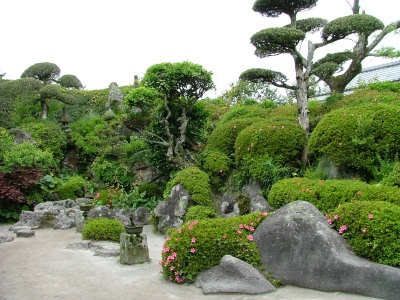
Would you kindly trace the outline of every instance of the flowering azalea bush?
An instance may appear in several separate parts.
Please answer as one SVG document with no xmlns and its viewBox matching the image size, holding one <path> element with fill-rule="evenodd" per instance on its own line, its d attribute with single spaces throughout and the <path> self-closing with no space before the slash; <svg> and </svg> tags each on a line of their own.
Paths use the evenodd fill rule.
<svg viewBox="0 0 400 300">
<path fill-rule="evenodd" d="M 338 206 L 334 211 L 327 215 L 327 222 L 343 236 L 352 247 L 355 254 L 378 263 L 389 265 L 395 267 L 400 267 L 400 245 L 398 238 L 400 235 L 400 206 L 381 201 L 355 201 Z"/>
<path fill-rule="evenodd" d="M 219 264 L 221 259 L 225 255 L 232 255 L 256 267 L 261 266 L 261 261 L 256 243 L 253 240 L 253 234 L 258 225 L 264 220 L 267 214 L 259 212 L 247 215 L 230 218 L 224 218 L 201 220 L 188 221 L 184 225 L 177 229 L 170 229 L 162 250 L 162 259 L 161 264 L 164 278 L 170 281 L 178 283 L 193 282 L 199 273 Z"/>
<path fill-rule="evenodd" d="M 400 189 L 396 187 L 385 186 L 381 185 L 372 185 L 356 180 L 323 180 L 303 178 L 292 178 L 288 179 L 282 179 L 274 184 L 268 194 L 268 202 L 273 208 L 277 209 L 288 203 L 298 200 L 306 201 L 311 203 L 319 209 L 322 213 L 327 213 L 336 208 L 338 205 L 355 200 L 368 201 L 384 201 L 400 205 Z"/>
</svg>

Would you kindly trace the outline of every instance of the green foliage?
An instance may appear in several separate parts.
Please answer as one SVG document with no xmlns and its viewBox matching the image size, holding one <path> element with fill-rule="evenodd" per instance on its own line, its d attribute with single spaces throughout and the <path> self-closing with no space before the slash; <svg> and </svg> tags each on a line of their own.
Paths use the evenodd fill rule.
<svg viewBox="0 0 400 300">
<path fill-rule="evenodd" d="M 207 144 L 207 150 L 215 151 L 219 151 L 229 157 L 232 157 L 232 155 L 235 151 L 235 142 L 238 135 L 243 129 L 262 119 L 257 118 L 252 118 L 248 117 L 250 118 L 246 118 L 228 121 L 223 123 L 220 123 L 211 134 L 208 139 Z"/>
<path fill-rule="evenodd" d="M 71 93 L 67 90 L 57 85 L 44 85 L 39 91 L 41 100 L 43 101 L 49 99 L 53 99 L 61 101 L 62 103 L 69 104 L 73 104 L 75 103 L 75 99 Z"/>
<path fill-rule="evenodd" d="M 189 207 L 187 212 L 184 217 L 184 221 L 187 222 L 196 220 L 215 219 L 219 217 L 214 208 L 210 207 L 202 206 L 198 205 L 194 205 L 194 206 Z"/>
<path fill-rule="evenodd" d="M 207 150 L 202 153 L 201 158 L 202 167 L 207 173 L 209 177 L 212 188 L 218 190 L 222 187 L 227 178 L 230 173 L 230 169 L 232 164 L 232 160 L 225 154 L 219 151 Z"/>
<path fill-rule="evenodd" d="M 122 159 L 117 159 L 109 157 L 103 156 L 97 156 L 94 160 L 90 167 L 94 179 L 97 180 L 103 184 L 114 185 L 118 186 L 118 185 L 122 186 L 127 189 L 131 188 L 134 181 L 134 177 L 133 170 L 132 166 L 126 161 Z"/>
<path fill-rule="evenodd" d="M 324 19 L 320 18 L 308 18 L 304 19 L 298 20 L 297 19 L 296 28 L 302 31 L 307 33 L 309 32 L 313 33 L 319 30 L 324 27 L 327 23 L 328 21 Z M 287 27 L 291 27 L 291 24 L 287 25 L 285 26 Z"/>
<path fill-rule="evenodd" d="M 275 71 L 259 68 L 253 68 L 243 72 L 240 76 L 240 80 L 248 81 L 256 83 L 261 83 L 265 84 L 270 83 L 280 82 L 285 83 L 288 79 L 283 73 Z"/>
<path fill-rule="evenodd" d="M 267 155 L 278 162 L 285 163 L 293 163 L 300 158 L 303 149 L 306 142 L 305 132 L 301 128 L 295 120 L 280 118 L 272 118 L 265 121 L 256 123 L 246 128 L 240 132 L 236 140 L 236 149 L 235 156 L 237 165 L 241 165 L 243 160 L 245 160 L 249 157 L 255 157 Z"/>
<path fill-rule="evenodd" d="M 282 179 L 273 185 L 268 195 L 268 202 L 273 208 L 277 209 L 287 204 L 297 200 L 303 200 L 311 203 L 319 209 L 322 213 L 327 213 L 336 208 L 340 204 L 353 201 L 383 201 L 399 205 L 400 203 L 400 189 L 396 187 L 392 187 L 380 185 L 372 185 L 356 180 L 316 180 L 304 178 L 293 178 L 289 179 Z"/>
<path fill-rule="evenodd" d="M 219 264 L 221 259 L 225 255 L 231 255 L 245 261 L 250 264 L 256 267 L 261 266 L 261 261 L 256 243 L 252 241 L 253 239 L 253 232 L 266 216 L 261 213 L 256 213 L 239 217 L 210 219 L 189 221 L 180 228 L 176 229 L 171 229 L 168 233 L 169 236 L 164 244 L 162 252 L 162 266 L 164 278 L 177 283 L 193 282 L 199 273 L 212 267 Z"/>
<path fill-rule="evenodd" d="M 59 187 L 56 191 L 59 199 L 63 200 L 66 199 L 73 199 L 73 200 L 77 198 L 84 197 L 86 190 L 88 186 L 88 182 L 85 179 L 78 175 L 75 175 L 71 177 Z"/>
<path fill-rule="evenodd" d="M 293 28 L 287 28 L 284 27 L 280 28 L 270 28 L 264 29 L 256 33 L 250 38 L 252 45 L 256 47 L 255 56 L 262 58 L 279 54 L 286 53 L 292 53 L 299 42 L 305 39 L 305 34 L 303 31 Z"/>
<path fill-rule="evenodd" d="M 19 127 L 19 129 L 29 132 L 37 143 L 38 147 L 43 150 L 46 150 L 52 153 L 54 158 L 59 162 L 63 160 L 66 143 L 66 135 L 59 124 L 51 121 L 44 120 L 38 121 L 37 122 L 24 124 Z"/>
<path fill-rule="evenodd" d="M 269 17 L 277 17 L 283 13 L 291 16 L 301 11 L 310 9 L 316 5 L 317 0 L 308 0 L 292 1 L 270 0 L 256 0 L 253 6 L 253 10 Z"/>
<path fill-rule="evenodd" d="M 393 164 L 392 170 L 390 173 L 383 177 L 382 184 L 391 186 L 395 186 L 400 187 L 400 161 L 398 161 Z"/>
<path fill-rule="evenodd" d="M 66 88 L 81 89 L 83 88 L 83 86 L 81 82 L 75 75 L 67 74 L 60 77 L 57 82 L 62 86 Z"/>
<path fill-rule="evenodd" d="M 6 172 L 10 172 L 13 168 L 17 167 L 38 168 L 42 170 L 47 170 L 55 166 L 55 162 L 52 154 L 48 151 L 39 149 L 35 144 L 28 142 L 23 142 L 25 143 L 13 145 L 7 152 L 3 154 L 2 160 L 2 165 L 0 168 L 1 171 Z"/>
<path fill-rule="evenodd" d="M 195 204 L 205 206 L 212 206 L 211 194 L 211 190 L 208 175 L 197 167 L 188 167 L 176 173 L 174 177 L 167 183 L 166 189 L 164 192 L 164 198 L 168 197 L 173 187 L 180 184 L 186 189 Z"/>
<path fill-rule="evenodd" d="M 255 103 L 249 104 L 245 103 L 244 105 L 236 105 L 230 108 L 228 112 L 222 116 L 220 124 L 232 121 L 239 121 L 239 119 L 250 118 L 266 118 L 271 111 L 270 107 L 265 108 L 262 104 L 253 104 Z"/>
<path fill-rule="evenodd" d="M 106 206 L 110 208 L 114 208 L 114 201 L 118 201 L 117 198 L 121 198 L 123 193 L 124 193 L 123 189 L 111 185 L 106 188 L 101 190 L 97 192 L 93 203 L 95 207 L 96 206 Z M 129 204 L 129 208 L 131 208 L 134 206 L 131 204 Z"/>
<path fill-rule="evenodd" d="M 330 218 L 334 228 L 339 231 L 342 227 L 342 235 L 352 247 L 355 254 L 375 262 L 396 267 L 400 267 L 400 246 L 398 239 L 400 232 L 400 206 L 389 203 L 380 201 L 364 201 L 360 202 L 353 202 L 344 204 L 337 208 L 330 214 L 326 217 Z M 333 218 L 337 215 L 337 219 Z"/>
<path fill-rule="evenodd" d="M 82 238 L 85 240 L 101 240 L 108 241 L 119 242 L 121 233 L 125 232 L 124 225 L 120 221 L 115 219 L 99 218 L 94 219 L 86 220 L 85 224 L 82 230 Z"/>
<path fill-rule="evenodd" d="M 245 215 L 250 213 L 250 202 L 251 200 L 249 196 L 245 194 L 240 194 L 236 196 L 236 199 L 235 199 L 238 204 L 240 215 Z"/>
<path fill-rule="evenodd" d="M 384 28 L 384 24 L 380 20 L 375 17 L 369 15 L 363 14 L 355 14 L 351 15 L 338 18 L 328 23 L 324 28 L 322 34 L 322 38 L 326 41 L 332 42 L 338 40 L 342 39 L 350 35 L 355 33 L 369 35 L 378 30 L 382 30 Z"/>
<path fill-rule="evenodd" d="M 150 197 L 162 198 L 162 192 L 159 185 L 155 183 L 142 183 L 138 188 L 139 193 L 145 193 L 145 198 L 152 198 Z"/>
<path fill-rule="evenodd" d="M 59 77 L 60 73 L 60 69 L 56 64 L 47 62 L 41 62 L 43 63 L 38 63 L 31 66 L 25 70 L 21 76 L 21 78 L 25 78 L 30 77 L 34 78 L 46 83 L 50 82 L 51 80 L 55 80 Z"/>
<path fill-rule="evenodd" d="M 398 138 L 400 134 L 399 108 L 393 106 L 381 104 L 373 105 L 372 104 L 353 107 L 347 107 L 332 111 L 326 115 L 318 124 L 312 133 L 309 140 L 309 151 L 311 156 L 318 157 L 324 155 L 330 158 L 336 165 L 358 170 L 366 175 L 364 176 L 371 178 L 373 167 L 377 165 L 377 157 L 384 157 L 388 159 L 395 159 L 400 151 L 400 141 Z"/>
</svg>

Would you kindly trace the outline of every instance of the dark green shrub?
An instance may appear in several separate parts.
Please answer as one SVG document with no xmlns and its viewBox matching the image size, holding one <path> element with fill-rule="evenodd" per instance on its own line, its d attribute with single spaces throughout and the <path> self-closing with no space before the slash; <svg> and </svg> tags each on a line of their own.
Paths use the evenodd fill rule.
<svg viewBox="0 0 400 300">
<path fill-rule="evenodd" d="M 240 194 L 236 196 L 236 199 L 235 199 L 238 204 L 240 215 L 245 215 L 250 213 L 250 200 L 251 200 L 249 196 L 244 194 Z"/>
<path fill-rule="evenodd" d="M 237 165 L 240 166 L 247 157 L 257 157 L 267 155 L 272 158 L 277 162 L 294 164 L 301 156 L 302 151 L 306 143 L 306 134 L 295 120 L 283 119 L 270 119 L 263 122 L 256 123 L 246 128 L 240 132 L 236 140 L 236 150 L 235 155 Z"/>
<path fill-rule="evenodd" d="M 125 232 L 124 225 L 120 221 L 115 219 L 99 218 L 92 219 L 86 220 L 85 224 L 82 230 L 82 238 L 85 240 L 100 240 L 118 242 L 120 241 L 120 234 Z"/>
<path fill-rule="evenodd" d="M 353 201 L 384 201 L 399 205 L 400 203 L 400 189 L 396 187 L 392 187 L 380 185 L 372 185 L 356 180 L 315 180 L 304 178 L 293 178 L 289 179 L 284 179 L 279 181 L 273 185 L 268 195 L 268 202 L 273 208 L 277 209 L 291 202 L 298 200 L 308 201 L 317 207 L 321 212 L 326 213 L 336 208 L 340 204 Z"/>
<path fill-rule="evenodd" d="M 42 149 L 42 150 L 46 150 L 52 153 L 54 158 L 59 162 L 61 162 L 63 158 L 66 145 L 66 135 L 59 124 L 51 121 L 43 120 L 32 123 L 24 124 L 18 128 L 22 130 L 30 133 L 37 143 L 38 147 Z"/>
<path fill-rule="evenodd" d="M 391 186 L 395 186 L 400 187 L 400 161 L 396 161 L 398 162 L 394 163 L 392 171 L 386 176 L 383 178 L 382 183 L 382 184 Z"/>
<path fill-rule="evenodd" d="M 262 106 L 258 104 L 254 104 L 254 102 L 251 102 L 251 104 L 247 105 L 246 104 L 242 105 L 236 105 L 231 108 L 230 109 L 226 114 L 222 116 L 221 121 L 221 123 L 231 122 L 246 118 L 253 119 L 262 119 L 266 118 L 271 110 L 271 108 L 266 108 L 268 109 L 263 108 Z"/>
<path fill-rule="evenodd" d="M 160 189 L 159 185 L 155 183 L 142 183 L 138 188 L 139 193 L 145 193 L 145 198 L 151 198 L 153 197 L 162 198 L 162 192 Z"/>
<path fill-rule="evenodd" d="M 245 119 L 239 119 L 219 124 L 211 134 L 208 139 L 207 144 L 207 150 L 217 151 L 221 152 L 231 158 L 235 151 L 235 142 L 238 135 L 240 131 L 254 123 L 263 120 L 258 118 L 247 118 Z"/>
<path fill-rule="evenodd" d="M 58 198 L 62 200 L 67 199 L 75 199 L 80 197 L 84 197 L 88 184 L 88 183 L 85 179 L 78 175 L 76 175 L 71 177 L 57 189 L 56 193 L 57 191 Z"/>
<path fill-rule="evenodd" d="M 232 162 L 230 158 L 225 154 L 219 151 L 215 150 L 216 151 L 210 150 L 205 150 L 201 156 L 201 161 L 203 170 L 205 170 L 209 176 L 211 185 L 214 190 L 218 190 L 223 187 L 226 180 L 230 173 L 230 169 Z"/>
<path fill-rule="evenodd" d="M 185 222 L 197 220 L 212 219 L 218 218 L 219 217 L 215 210 L 211 207 L 202 206 L 198 205 L 190 206 L 184 218 Z"/>
<path fill-rule="evenodd" d="M 194 203 L 198 205 L 209 206 L 213 205 L 211 198 L 211 190 L 208 175 L 197 167 L 188 167 L 176 173 L 175 177 L 170 180 L 167 184 L 166 189 L 164 192 L 164 198 L 168 197 L 172 189 L 175 185 L 180 184 L 185 188 L 191 197 Z"/>
<path fill-rule="evenodd" d="M 324 155 L 333 161 L 336 165 L 360 171 L 368 178 L 372 178 L 372 171 L 378 163 L 378 157 L 383 157 L 394 160 L 400 152 L 400 123 L 399 114 L 400 108 L 383 104 L 376 105 L 365 105 L 354 107 L 348 107 L 332 111 L 326 115 L 319 123 L 312 133 L 309 140 L 309 151 L 311 156 L 315 158 Z"/>
<path fill-rule="evenodd" d="M 190 221 L 184 224 L 181 228 L 175 229 L 171 229 L 168 233 L 169 236 L 164 244 L 162 252 L 162 266 L 164 278 L 176 283 L 193 282 L 199 273 L 212 267 L 219 264 L 221 259 L 225 255 L 231 255 L 245 261 L 250 264 L 256 267 L 261 266 L 261 261 L 258 250 L 257 245 L 253 240 L 253 232 L 265 217 L 263 213 L 255 213 L 249 215 L 230 218 L 222 218 Z"/>
<path fill-rule="evenodd" d="M 352 247 L 355 254 L 378 263 L 389 265 L 395 267 L 400 267 L 400 244 L 398 240 L 400 233 L 400 206 L 389 203 L 380 201 L 360 201 L 358 202 L 346 203 L 335 209 L 332 213 L 327 216 L 329 218 L 328 222 L 333 224 L 334 228 L 339 231 Z"/>
</svg>

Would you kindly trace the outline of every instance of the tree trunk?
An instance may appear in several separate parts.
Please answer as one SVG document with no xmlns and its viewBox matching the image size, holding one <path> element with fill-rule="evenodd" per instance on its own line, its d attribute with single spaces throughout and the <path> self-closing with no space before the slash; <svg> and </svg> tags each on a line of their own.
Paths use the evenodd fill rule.
<svg viewBox="0 0 400 300">
<path fill-rule="evenodd" d="M 42 113 L 42 119 L 47 119 L 48 105 L 48 104 L 47 100 L 43 100 L 41 101 Z"/>
</svg>

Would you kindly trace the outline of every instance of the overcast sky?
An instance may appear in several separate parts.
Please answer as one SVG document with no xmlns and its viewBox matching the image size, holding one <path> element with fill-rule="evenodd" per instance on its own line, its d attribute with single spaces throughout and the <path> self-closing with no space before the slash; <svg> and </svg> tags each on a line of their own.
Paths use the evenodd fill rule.
<svg viewBox="0 0 400 300">
<path fill-rule="evenodd" d="M 87 89 L 104 89 L 114 80 L 120 86 L 132 84 L 134 75 L 142 77 L 148 67 L 156 63 L 188 61 L 199 64 L 214 73 L 213 79 L 217 87 L 216 96 L 227 89 L 230 83 L 237 81 L 239 74 L 249 68 L 258 67 L 269 68 L 286 73 L 291 71 L 293 63 L 289 57 L 258 59 L 254 54 L 254 48 L 250 43 L 250 37 L 261 29 L 285 25 L 290 22 L 286 15 L 279 18 L 266 18 L 252 10 L 254 0 L 125 0 L 1 0 L 0 7 L 1 32 L 0 61 L 0 73 L 6 73 L 4 79 L 18 79 L 25 69 L 38 62 L 53 62 L 61 68 L 61 74 L 75 74 Z M 301 18 L 316 16 L 330 20 L 352 13 L 346 0 L 320 0 L 315 8 L 301 14 Z M 398 11 L 393 5 L 395 0 L 360 0 L 362 9 L 382 20 L 386 25 L 400 18 Z M 383 45 L 399 46 L 400 34 L 390 36 Z M 365 62 L 364 66 L 374 65 L 382 62 L 376 60 Z"/>
</svg>

